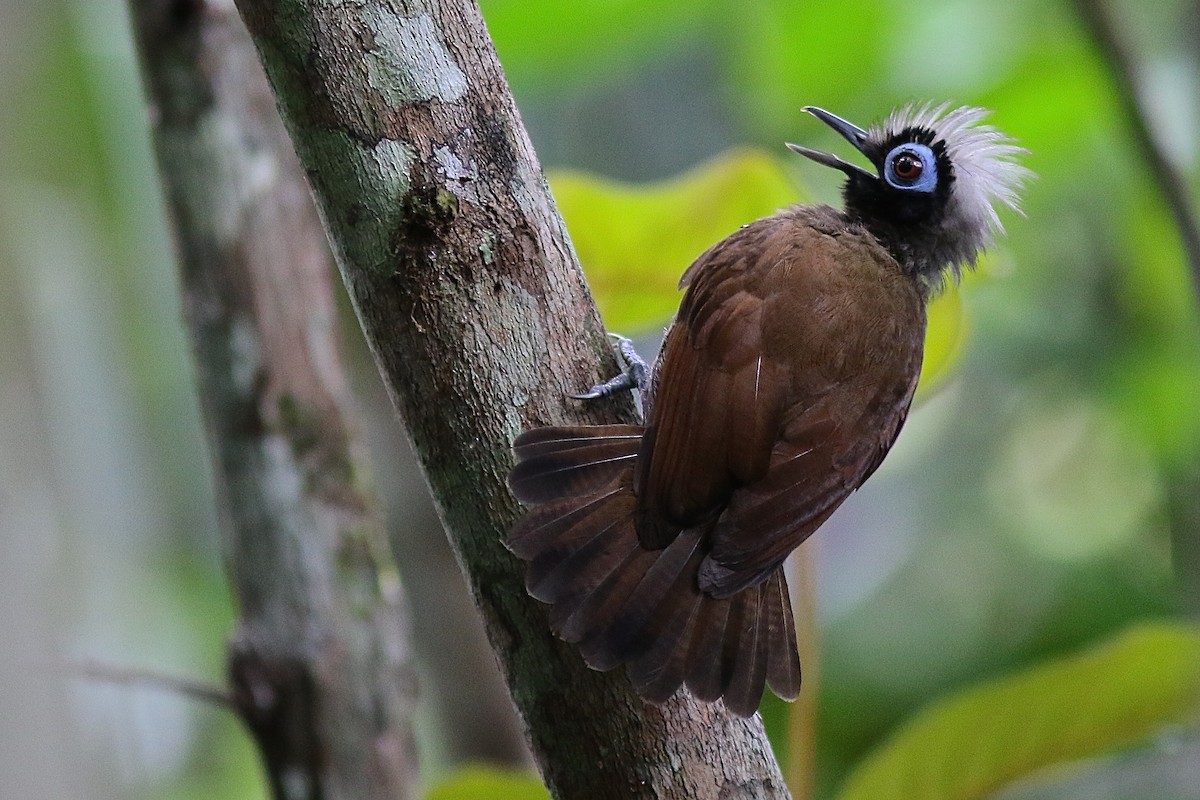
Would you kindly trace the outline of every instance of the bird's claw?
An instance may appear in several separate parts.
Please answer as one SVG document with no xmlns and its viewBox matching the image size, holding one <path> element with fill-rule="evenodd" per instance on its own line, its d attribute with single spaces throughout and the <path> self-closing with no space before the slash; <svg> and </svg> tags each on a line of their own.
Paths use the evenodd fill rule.
<svg viewBox="0 0 1200 800">
<path fill-rule="evenodd" d="M 649 376 L 649 367 L 637 352 L 631 339 L 620 334 L 610 333 L 609 336 L 614 339 L 619 357 L 622 362 L 622 370 L 619 374 L 607 381 L 593 386 L 585 392 L 569 395 L 573 400 L 594 400 L 625 391 L 637 390 L 643 393 L 647 388 Z"/>
</svg>

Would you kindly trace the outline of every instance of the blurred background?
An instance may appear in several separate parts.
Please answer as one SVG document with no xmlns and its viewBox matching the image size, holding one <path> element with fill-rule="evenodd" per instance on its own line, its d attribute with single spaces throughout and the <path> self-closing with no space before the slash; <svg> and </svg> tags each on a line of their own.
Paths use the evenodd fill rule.
<svg viewBox="0 0 1200 800">
<path fill-rule="evenodd" d="M 481 4 L 543 166 L 633 183 L 670 180 L 735 148 L 753 146 L 777 161 L 794 197 L 838 203 L 838 176 L 786 156 L 782 141 L 836 149 L 837 139 L 798 108 L 818 104 L 865 126 L 909 100 L 944 99 L 997 109 L 991 121 L 1032 151 L 1025 162 L 1039 176 L 1024 192 L 1025 217 L 1005 216 L 1009 233 L 958 293 L 952 362 L 927 389 L 889 461 L 816 537 L 821 643 L 818 788 L 829 796 L 852 765 L 915 710 L 945 693 L 1087 645 L 1139 621 L 1196 615 L 1195 539 L 1200 531 L 1200 329 L 1195 289 L 1172 218 L 1135 144 L 1108 67 L 1070 4 L 1060 0 L 803 3 L 792 0 L 486 0 Z M 77 679 L 80 661 L 131 667 L 222 685 L 224 644 L 235 610 L 221 567 L 210 474 L 127 11 L 122 0 L 8 0 L 0 6 L 0 617 L 0 767 L 7 797 L 258 798 L 266 794 L 255 752 L 236 719 L 223 710 L 151 688 Z M 524 764 L 519 738 L 456 573 L 415 472 L 396 468 L 406 457 L 350 319 L 345 334 L 406 585 L 411 591 L 424 694 L 418 725 L 426 781 L 470 761 Z M 1193 0 L 1113 4 L 1120 31 L 1134 51 L 1157 142 L 1200 198 L 1200 5 Z M 1183 729 L 1125 758 L 1156 774 L 1174 774 L 1197 754 L 1197 737 Z M 1014 797 L 1139 797 L 1071 788 L 1079 775 L 1054 775 Z M 686 257 L 655 265 L 654 282 L 674 284 Z M 588 263 L 587 231 L 572 231 Z M 1092 776 L 1129 771 L 1103 762 Z M 637 318 L 608 322 L 629 334 Z M 644 331 L 664 324 L 644 313 Z"/>
</svg>

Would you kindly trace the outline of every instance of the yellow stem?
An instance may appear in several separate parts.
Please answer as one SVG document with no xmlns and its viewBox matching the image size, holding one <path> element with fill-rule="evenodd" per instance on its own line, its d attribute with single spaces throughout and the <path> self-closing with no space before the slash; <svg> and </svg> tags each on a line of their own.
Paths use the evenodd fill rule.
<svg viewBox="0 0 1200 800">
<path fill-rule="evenodd" d="M 789 582 L 803 676 L 801 694 L 789 708 L 787 717 L 788 747 L 785 776 L 794 800 L 810 800 L 814 797 L 815 759 L 819 665 L 819 634 L 817 616 L 816 542 L 810 538 L 799 547 L 789 561 Z"/>
</svg>

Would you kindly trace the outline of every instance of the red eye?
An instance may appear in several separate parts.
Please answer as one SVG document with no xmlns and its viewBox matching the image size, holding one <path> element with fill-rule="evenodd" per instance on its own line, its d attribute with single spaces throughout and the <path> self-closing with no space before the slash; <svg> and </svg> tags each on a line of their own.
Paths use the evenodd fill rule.
<svg viewBox="0 0 1200 800">
<path fill-rule="evenodd" d="M 892 170 L 897 179 L 907 182 L 912 182 L 918 179 L 922 174 L 924 167 L 923 163 L 916 154 L 904 152 L 896 156 L 892 163 Z"/>
</svg>

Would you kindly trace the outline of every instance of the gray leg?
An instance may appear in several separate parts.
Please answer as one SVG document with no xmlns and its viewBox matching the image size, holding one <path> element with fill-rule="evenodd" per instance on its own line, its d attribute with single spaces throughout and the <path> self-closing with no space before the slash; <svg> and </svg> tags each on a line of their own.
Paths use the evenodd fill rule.
<svg viewBox="0 0 1200 800">
<path fill-rule="evenodd" d="M 616 342 L 616 347 L 623 365 L 621 373 L 606 382 L 595 385 L 585 393 L 569 395 L 574 399 L 581 400 L 599 399 L 623 391 L 637 390 L 642 393 L 647 389 L 649 378 L 649 367 L 635 350 L 632 340 L 618 334 L 609 334 Z"/>
</svg>

